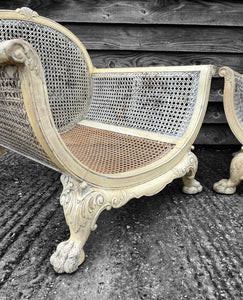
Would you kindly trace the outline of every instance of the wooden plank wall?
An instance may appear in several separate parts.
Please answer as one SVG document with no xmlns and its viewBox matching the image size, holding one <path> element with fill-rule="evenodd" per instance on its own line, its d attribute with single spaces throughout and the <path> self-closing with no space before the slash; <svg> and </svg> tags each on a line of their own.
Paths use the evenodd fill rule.
<svg viewBox="0 0 243 300">
<path fill-rule="evenodd" d="M 17 7 L 28 6 L 42 15 L 58 21 L 75 33 L 87 48 L 95 67 L 140 67 L 166 65 L 214 64 L 218 67 L 226 65 L 233 68 L 243 74 L 243 2 L 239 0 L 219 0 L 215 1 L 205 0 L 192 1 L 188 0 L 160 0 L 155 1 L 137 0 L 133 1 L 125 0 L 97 0 L 93 1 L 61 0 L 54 1 L 46 0 L 35 1 L 27 0 L 9 0 L 0 2 L 0 9 L 16 9 Z M 216 75 L 213 79 L 209 105 L 203 125 L 195 144 L 238 144 L 227 124 L 224 114 L 222 102 L 223 86 L 223 80 Z"/>
</svg>

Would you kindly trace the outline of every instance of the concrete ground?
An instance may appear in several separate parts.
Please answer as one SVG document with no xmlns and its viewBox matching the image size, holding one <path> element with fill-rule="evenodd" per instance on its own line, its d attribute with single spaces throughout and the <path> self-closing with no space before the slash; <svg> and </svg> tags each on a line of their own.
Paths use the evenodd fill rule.
<svg viewBox="0 0 243 300">
<path fill-rule="evenodd" d="M 199 159 L 199 168 L 197 177 L 204 186 L 204 191 L 195 196 L 181 194 L 181 180 L 176 180 L 155 196 L 132 200 L 122 208 L 103 212 L 98 221 L 98 229 L 92 233 L 85 246 L 86 260 L 75 273 L 59 275 L 55 273 L 49 262 L 49 258 L 58 243 L 68 238 L 69 233 L 59 201 L 61 186 L 58 173 L 9 151 L 5 152 L 0 158 L 0 221 L 1 225 L 0 230 L 0 299 L 59 299 L 63 300 L 88 299 L 94 300 L 121 299 L 173 299 L 243 299 L 243 270 L 242 265 L 243 251 L 242 223 L 243 201 L 243 182 L 239 187 L 236 194 L 228 196 L 216 194 L 212 190 L 212 183 L 228 175 L 228 169 L 232 154 L 237 149 L 214 149 L 202 148 L 195 151 Z"/>
</svg>

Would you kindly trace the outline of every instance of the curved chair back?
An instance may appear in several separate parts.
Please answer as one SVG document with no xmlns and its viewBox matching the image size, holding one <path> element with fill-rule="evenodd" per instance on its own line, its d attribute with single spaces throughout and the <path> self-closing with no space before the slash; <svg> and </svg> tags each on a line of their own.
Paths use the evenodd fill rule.
<svg viewBox="0 0 243 300">
<path fill-rule="evenodd" d="M 78 122 L 81 118 L 88 105 L 90 96 L 90 75 L 91 61 L 84 47 L 76 37 L 64 27 L 46 18 L 38 16 L 38 14 L 27 8 L 23 8 L 16 11 L 0 11 L 0 41 L 4 41 L 14 39 L 22 39 L 28 42 L 33 46 L 40 58 L 44 70 L 44 74 L 46 82 L 50 106 L 56 127 L 60 133 L 67 131 Z"/>
<path fill-rule="evenodd" d="M 80 121 L 90 102 L 90 90 L 92 63 L 86 50 L 80 41 L 69 30 L 57 23 L 49 19 L 40 16 L 35 12 L 28 8 L 22 8 L 15 11 L 10 11 L 4 10 L 0 11 L 0 42 L 19 39 L 27 42 L 33 46 L 39 57 L 43 68 L 44 78 L 42 88 L 46 90 L 55 128 L 61 134 L 71 129 Z M 2 64 L 0 70 L 0 144 L 24 155 L 54 168 L 59 168 L 57 163 L 52 162 L 56 160 L 50 159 L 50 148 L 48 154 L 43 149 L 43 144 L 40 145 L 40 140 L 33 131 L 30 115 L 27 111 L 28 109 L 24 100 L 27 97 L 23 93 L 27 91 L 23 84 L 17 65 L 6 65 Z"/>
</svg>

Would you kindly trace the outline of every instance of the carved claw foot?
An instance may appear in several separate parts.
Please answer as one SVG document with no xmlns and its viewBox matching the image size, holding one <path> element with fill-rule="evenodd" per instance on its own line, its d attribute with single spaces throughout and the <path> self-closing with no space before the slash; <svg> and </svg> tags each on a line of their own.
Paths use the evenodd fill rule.
<svg viewBox="0 0 243 300">
<path fill-rule="evenodd" d="M 241 151 L 237 153 L 233 159 L 232 159 L 230 167 L 230 177 L 227 181 L 227 179 L 223 179 L 217 182 L 213 185 L 213 189 L 218 193 L 227 194 L 232 194 L 236 192 L 236 188 L 243 179 L 243 149 L 241 149 Z"/>
<path fill-rule="evenodd" d="M 83 262 L 85 258 L 85 254 L 82 247 L 82 243 L 70 239 L 67 241 L 65 241 L 59 244 L 54 254 L 51 256 L 50 261 L 53 266 L 55 271 L 58 273 L 71 273 L 77 270 L 78 266 Z"/>
<path fill-rule="evenodd" d="M 199 181 L 195 180 L 195 175 L 197 171 L 198 165 L 198 161 L 196 155 L 192 153 L 190 153 L 189 156 L 189 163 L 187 169 L 187 173 L 183 176 L 182 180 L 184 185 L 182 191 L 187 194 L 195 194 L 201 192 L 203 188 Z"/>
<path fill-rule="evenodd" d="M 214 184 L 213 187 L 214 191 L 218 192 L 216 193 L 227 194 L 234 194 L 236 190 L 236 188 L 235 184 L 231 182 L 232 181 L 225 179 L 223 179 L 219 181 Z"/>
<path fill-rule="evenodd" d="M 190 182 L 190 184 L 188 185 L 184 185 L 182 191 L 187 194 L 195 194 L 201 192 L 203 188 L 199 181 L 198 181 L 194 179 Z"/>
<path fill-rule="evenodd" d="M 104 195 L 103 191 L 94 188 L 83 181 L 78 181 L 66 175 L 62 175 L 61 179 L 63 186 L 63 191 L 60 197 L 60 202 L 63 207 L 65 218 L 70 231 L 70 236 L 69 240 L 63 242 L 58 245 L 55 253 L 51 256 L 50 261 L 57 273 L 64 273 L 62 272 L 70 273 L 74 272 L 85 259 L 83 248 L 88 237 L 91 231 L 96 229 L 96 221 L 101 212 L 105 209 L 110 209 L 111 205 Z"/>
</svg>

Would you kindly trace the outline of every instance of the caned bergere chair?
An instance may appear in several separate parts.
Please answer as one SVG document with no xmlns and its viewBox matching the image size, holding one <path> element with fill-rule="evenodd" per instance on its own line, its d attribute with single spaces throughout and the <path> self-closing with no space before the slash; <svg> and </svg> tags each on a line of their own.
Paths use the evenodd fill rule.
<svg viewBox="0 0 243 300">
<path fill-rule="evenodd" d="M 224 109 L 227 119 L 229 125 L 232 131 L 241 144 L 243 144 L 243 75 L 239 74 L 228 67 L 222 67 L 219 71 L 219 75 L 224 78 L 224 97 L 223 101 L 224 105 Z M 227 194 L 231 194 L 235 193 L 237 187 L 241 180 L 243 180 L 243 146 L 240 150 L 231 161 L 230 170 L 230 179 L 223 179 L 215 183 L 213 187 L 216 192 L 221 193 Z"/>
<path fill-rule="evenodd" d="M 28 8 L 24 8 L 14 11 L 0 11 L 0 30 L 1 42 L 0 49 L 0 144 L 62 173 L 61 180 L 64 188 L 59 201 L 63 207 L 67 223 L 70 229 L 70 239 L 59 244 L 56 251 L 51 257 L 51 262 L 57 272 L 74 272 L 85 258 L 83 247 L 91 231 L 96 228 L 96 221 L 102 210 L 121 207 L 132 198 L 138 198 L 144 195 L 153 195 L 161 190 L 174 179 L 182 176 L 184 184 L 183 191 L 192 194 L 202 191 L 200 183 L 194 179 L 197 168 L 197 158 L 190 150 L 202 123 L 208 100 L 211 79 L 214 69 L 212 65 L 144 68 L 95 69 L 84 47 L 72 33 L 57 23 L 42 17 Z"/>
</svg>

